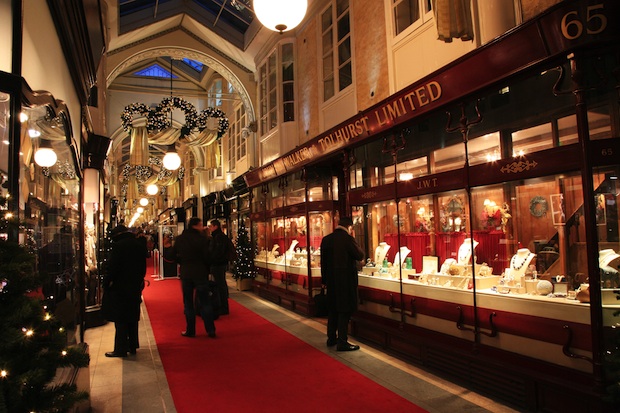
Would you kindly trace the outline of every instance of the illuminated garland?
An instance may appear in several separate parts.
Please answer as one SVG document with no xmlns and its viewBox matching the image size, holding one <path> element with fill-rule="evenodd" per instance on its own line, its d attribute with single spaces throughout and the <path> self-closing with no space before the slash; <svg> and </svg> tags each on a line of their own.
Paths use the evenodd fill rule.
<svg viewBox="0 0 620 413">
<path fill-rule="evenodd" d="M 178 109 L 183 111 L 185 115 L 185 123 L 181 130 L 181 138 L 185 137 L 194 130 L 202 131 L 207 128 L 207 122 L 209 117 L 218 118 L 218 139 L 222 137 L 229 127 L 229 122 L 222 110 L 209 107 L 203 110 L 198 114 L 194 105 L 182 98 L 178 97 L 167 97 L 162 100 L 161 103 L 151 110 L 146 104 L 140 103 L 133 103 L 126 106 L 121 114 L 121 122 L 123 129 L 127 132 L 131 131 L 133 120 L 133 116 L 137 114 L 147 119 L 147 130 L 150 132 L 158 132 L 169 128 L 171 124 L 170 114 L 173 109 Z"/>
</svg>

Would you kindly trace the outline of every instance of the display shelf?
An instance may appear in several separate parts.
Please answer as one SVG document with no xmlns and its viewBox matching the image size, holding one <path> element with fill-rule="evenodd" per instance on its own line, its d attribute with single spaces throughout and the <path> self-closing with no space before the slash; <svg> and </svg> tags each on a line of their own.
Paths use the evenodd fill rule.
<svg viewBox="0 0 620 413">
<path fill-rule="evenodd" d="M 255 260 L 255 265 L 258 267 L 269 269 L 269 270 L 285 272 L 292 274 L 307 276 L 308 274 L 308 268 L 304 266 L 294 266 L 274 263 L 272 262 L 267 262 L 259 260 Z M 321 270 L 318 266 L 310 269 L 312 278 L 321 277 Z"/>
<path fill-rule="evenodd" d="M 590 324 L 589 304 L 570 299 L 526 294 L 503 294 L 495 292 L 490 289 L 477 290 L 477 303 L 480 307 L 530 315 L 586 324 Z M 414 280 L 403 280 L 402 292 L 407 295 L 452 303 L 459 305 L 472 305 L 472 290 L 465 290 L 454 288 L 449 288 L 438 285 L 427 285 Z M 392 293 L 400 293 L 399 280 L 382 277 L 377 277 L 359 274 L 359 286 L 382 290 Z"/>
</svg>

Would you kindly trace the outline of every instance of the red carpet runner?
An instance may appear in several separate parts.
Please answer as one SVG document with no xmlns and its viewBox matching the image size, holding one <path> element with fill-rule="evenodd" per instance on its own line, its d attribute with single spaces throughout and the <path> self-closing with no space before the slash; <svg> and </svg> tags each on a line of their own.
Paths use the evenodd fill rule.
<svg viewBox="0 0 620 413">
<path fill-rule="evenodd" d="M 185 329 L 180 282 L 177 278 L 153 282 L 143 292 L 155 338 L 178 413 L 201 412 L 325 412 L 426 412 L 424 410 L 323 353 L 230 299 L 230 314 L 216 321 L 217 339 L 207 338 L 201 319 L 197 317 L 197 338 L 184 338 L 179 333 Z"/>
</svg>

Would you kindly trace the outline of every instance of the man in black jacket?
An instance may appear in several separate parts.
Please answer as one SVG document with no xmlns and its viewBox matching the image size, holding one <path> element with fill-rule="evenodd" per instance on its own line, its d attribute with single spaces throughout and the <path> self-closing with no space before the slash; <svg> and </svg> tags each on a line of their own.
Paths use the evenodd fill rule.
<svg viewBox="0 0 620 413">
<path fill-rule="evenodd" d="M 183 296 L 184 312 L 186 320 L 186 330 L 181 333 L 184 337 L 194 337 L 196 333 L 195 327 L 196 319 L 194 292 L 198 295 L 200 306 L 200 311 L 206 331 L 209 337 L 216 338 L 213 309 L 209 295 L 209 285 L 208 281 L 210 264 L 209 259 L 209 241 L 204 232 L 202 220 L 193 216 L 188 222 L 188 226 L 176 240 L 173 249 L 176 260 L 180 265 L 180 274 Z"/>
<path fill-rule="evenodd" d="M 364 258 L 364 253 L 357 243 L 352 235 L 352 221 L 350 217 L 342 217 L 334 231 L 322 239 L 321 246 L 321 266 L 322 284 L 327 290 L 328 313 L 327 336 L 327 347 L 337 345 L 337 351 L 351 351 L 358 350 L 359 346 L 348 343 L 348 325 L 352 314 L 357 308 L 357 289 L 358 285 L 357 262 Z"/>
<path fill-rule="evenodd" d="M 229 293 L 226 278 L 226 272 L 229 258 L 231 254 L 230 249 L 234 249 L 234 245 L 227 235 L 223 233 L 219 220 L 214 219 L 209 222 L 209 227 L 211 238 L 210 250 L 211 264 L 211 272 L 218 287 L 220 298 L 220 315 L 225 315 L 229 314 L 229 308 L 228 301 Z"/>
<path fill-rule="evenodd" d="M 111 231 L 112 245 L 107 270 L 102 282 L 104 290 L 103 313 L 106 319 L 115 323 L 115 330 L 114 351 L 105 353 L 105 357 L 126 357 L 128 352 L 134 355 L 139 346 L 138 337 L 138 325 L 140 314 L 141 293 L 144 287 L 144 279 L 146 272 L 146 247 L 123 225 L 118 225 Z"/>
</svg>

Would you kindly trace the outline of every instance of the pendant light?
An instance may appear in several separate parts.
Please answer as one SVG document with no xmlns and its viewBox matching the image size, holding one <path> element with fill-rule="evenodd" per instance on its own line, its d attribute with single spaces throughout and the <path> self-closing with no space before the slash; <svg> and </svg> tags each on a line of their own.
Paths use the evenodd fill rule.
<svg viewBox="0 0 620 413">
<path fill-rule="evenodd" d="M 282 33 L 293 29 L 302 21 L 306 13 L 307 5 L 307 0 L 254 0 L 253 4 L 254 12 L 259 21 L 268 29 Z"/>
<path fill-rule="evenodd" d="M 156 184 L 151 184 L 147 186 L 146 190 L 147 194 L 152 196 L 156 195 L 159 191 L 159 189 Z"/>
<path fill-rule="evenodd" d="M 34 155 L 34 159 L 37 165 L 44 167 L 50 167 L 54 165 L 57 161 L 57 156 L 52 147 L 50 141 L 41 138 L 39 147 Z"/>
<path fill-rule="evenodd" d="M 165 155 L 162 161 L 164 167 L 168 170 L 172 171 L 176 170 L 180 167 L 181 163 L 181 159 L 177 152 L 174 144 L 169 145 Z"/>
</svg>

